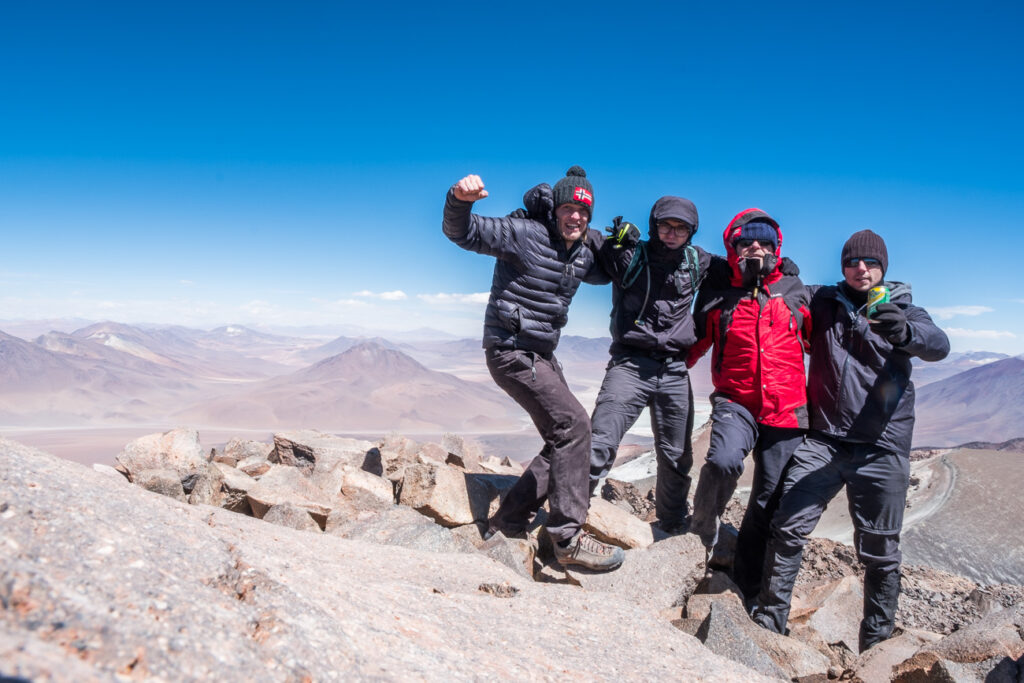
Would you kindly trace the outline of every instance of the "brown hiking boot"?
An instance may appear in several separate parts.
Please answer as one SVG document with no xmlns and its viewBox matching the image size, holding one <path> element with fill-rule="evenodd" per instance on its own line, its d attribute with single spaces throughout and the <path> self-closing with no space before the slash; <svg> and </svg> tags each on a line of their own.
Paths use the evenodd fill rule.
<svg viewBox="0 0 1024 683">
<path fill-rule="evenodd" d="M 625 557 L 624 552 L 621 548 L 600 542 L 592 535 L 581 530 L 573 538 L 566 547 L 561 547 L 558 543 L 554 543 L 554 553 L 556 558 L 563 566 L 576 565 L 598 571 L 612 570 L 618 568 L 623 562 Z"/>
</svg>

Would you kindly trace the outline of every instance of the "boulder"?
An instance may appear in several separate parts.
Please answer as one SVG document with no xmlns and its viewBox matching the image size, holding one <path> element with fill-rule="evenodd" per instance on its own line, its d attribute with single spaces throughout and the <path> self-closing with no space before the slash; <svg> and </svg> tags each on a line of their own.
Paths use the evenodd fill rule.
<svg viewBox="0 0 1024 683">
<path fill-rule="evenodd" d="M 895 667 L 908 659 L 925 646 L 937 642 L 942 636 L 924 631 L 914 630 L 908 630 L 897 633 L 889 639 L 878 644 L 859 655 L 851 668 L 854 677 L 866 682 L 887 681 L 891 678 Z"/>
<path fill-rule="evenodd" d="M 122 483 L 129 483 L 126 474 L 108 465 L 100 463 L 95 463 L 91 466 L 93 470 L 107 476 L 111 481 L 116 480 Z"/>
<path fill-rule="evenodd" d="M 705 620 L 710 613 L 712 602 L 719 600 L 728 600 L 743 608 L 743 600 L 741 590 L 725 572 L 719 571 L 714 571 L 709 574 L 705 573 L 686 602 L 686 618 Z"/>
<path fill-rule="evenodd" d="M 401 481 L 401 471 L 405 466 L 416 463 L 420 445 L 413 440 L 397 434 L 390 434 L 376 445 L 382 461 L 382 475 L 392 481 Z"/>
<path fill-rule="evenodd" d="M 313 430 L 300 430 L 274 434 L 274 449 L 267 458 L 271 463 L 287 465 L 303 469 L 317 471 L 332 471 L 341 466 L 352 469 L 364 469 L 378 475 L 383 473 L 379 451 L 368 441 L 340 437 Z"/>
<path fill-rule="evenodd" d="M 274 449 L 274 445 L 258 441 L 233 438 L 225 445 L 221 456 L 234 459 L 236 463 L 260 461 L 258 460 L 266 461 Z"/>
<path fill-rule="evenodd" d="M 321 528 L 314 520 L 307 511 L 291 503 L 287 502 L 271 506 L 262 517 L 263 521 L 298 530 L 320 532 Z"/>
<path fill-rule="evenodd" d="M 433 443 L 426 443 L 421 446 L 416 455 L 415 462 L 420 464 L 437 465 L 446 464 L 448 453 L 441 445 Z"/>
<path fill-rule="evenodd" d="M 341 486 L 340 480 L 343 473 L 338 471 L 336 492 L 332 495 L 302 469 L 285 465 L 276 465 L 265 474 L 246 493 L 248 502 L 255 516 L 261 519 L 272 506 L 287 503 L 292 503 L 307 511 L 322 528 L 325 524 Z"/>
<path fill-rule="evenodd" d="M 461 472 L 446 466 L 426 465 L 406 466 L 398 501 L 433 519 L 444 526 L 451 527 L 485 521 L 488 516 L 491 501 L 498 497 L 498 491 L 481 478 Z"/>
<path fill-rule="evenodd" d="M 393 483 L 384 478 L 363 470 L 351 470 L 343 472 L 340 491 L 342 496 L 352 499 L 375 499 L 376 503 L 367 501 L 370 508 L 386 507 L 396 503 Z"/>
<path fill-rule="evenodd" d="M 172 470 L 177 473 L 179 480 L 201 468 L 207 461 L 196 430 L 192 429 L 179 428 L 159 434 L 152 434 L 141 437 L 129 443 L 115 459 L 118 470 L 124 472 L 130 480 L 134 481 L 136 473 L 146 470 Z"/>
<path fill-rule="evenodd" d="M 830 645 L 841 643 L 853 653 L 859 652 L 859 625 L 863 615 L 863 590 L 860 576 L 851 575 L 824 585 L 794 591 L 793 605 L 790 618 L 791 628 L 805 623 L 810 628 L 814 630 Z"/>
<path fill-rule="evenodd" d="M 343 519 L 336 515 L 329 516 L 325 530 L 327 534 L 344 538 L 425 551 L 446 553 L 461 552 L 476 553 L 475 547 L 463 538 L 455 536 L 450 530 L 437 524 L 427 517 L 403 506 L 394 506 L 357 519 Z"/>
<path fill-rule="evenodd" d="M 222 490 L 224 477 L 220 470 L 211 463 L 204 463 L 199 469 L 183 478 L 181 484 L 190 504 L 200 504 L 220 506 L 224 497 Z"/>
<path fill-rule="evenodd" d="M 177 472 L 170 469 L 147 469 L 136 472 L 134 478 L 134 483 L 143 489 L 181 501 L 186 503 L 186 496 Z"/>
<path fill-rule="evenodd" d="M 765 675 L 792 680 L 816 676 L 827 676 L 831 663 L 827 657 L 813 648 L 797 641 L 761 628 L 750 620 L 744 608 L 733 599 L 724 595 L 712 602 L 709 614 L 698 630 L 697 637 L 713 652 L 743 664 Z"/>
<path fill-rule="evenodd" d="M 248 499 L 248 491 L 257 485 L 257 480 L 241 471 L 222 463 L 212 463 L 220 472 L 223 478 L 221 487 L 222 493 L 221 507 L 231 511 L 247 515 L 253 516 L 253 512 Z"/>
<path fill-rule="evenodd" d="M 533 579 L 533 570 L 538 544 L 535 536 L 527 535 L 523 538 L 514 537 L 509 538 L 498 532 L 482 544 L 478 550 L 492 559 L 512 569 L 518 574 L 528 579 Z"/>
<path fill-rule="evenodd" d="M 484 456 L 480 445 L 459 435 L 446 433 L 442 436 L 441 445 L 447 452 L 446 462 L 461 467 L 467 471 L 480 471 L 479 465 Z"/>
<path fill-rule="evenodd" d="M 646 548 L 626 550 L 624 564 L 612 572 L 594 573 L 570 567 L 564 570 L 576 584 L 591 592 L 612 593 L 656 612 L 668 607 L 684 605 L 703 575 L 704 549 L 696 535 L 689 534 L 667 538 Z"/>
<path fill-rule="evenodd" d="M 642 521 L 626 510 L 604 499 L 595 497 L 591 499 L 589 512 L 584 529 L 590 532 L 601 541 L 625 548 L 644 548 L 649 546 L 655 541 L 651 525 Z"/>
</svg>

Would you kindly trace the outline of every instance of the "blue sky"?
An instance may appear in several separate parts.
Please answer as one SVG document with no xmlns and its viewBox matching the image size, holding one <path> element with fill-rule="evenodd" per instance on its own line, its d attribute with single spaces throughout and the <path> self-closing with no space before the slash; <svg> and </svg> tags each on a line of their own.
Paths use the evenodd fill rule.
<svg viewBox="0 0 1024 683">
<path fill-rule="evenodd" d="M 695 243 L 720 253 L 722 228 L 738 210 L 759 205 L 782 223 L 785 253 L 799 262 L 807 283 L 839 279 L 838 253 L 850 232 L 871 227 L 889 242 L 891 279 L 912 282 L 916 300 L 950 333 L 954 348 L 1024 353 L 1024 301 L 1013 239 L 1024 205 L 1020 27 L 1024 14 L 1020 3 L 784 3 L 730 3 L 719 8 L 676 3 L 413 5 L 398 3 L 38 3 L 5 3 L 0 12 L 0 129 L 0 320 L 70 317 L 211 327 L 232 322 L 257 326 L 355 325 L 384 331 L 428 327 L 478 335 L 493 262 L 449 244 L 439 229 L 446 187 L 466 173 L 480 173 L 492 194 L 477 211 L 498 216 L 518 206 L 523 190 L 540 181 L 555 182 L 571 164 L 583 165 L 596 188 L 595 228 L 621 214 L 642 225 L 655 198 L 672 193 L 695 200 L 702 219 Z M 574 302 L 568 332 L 593 336 L 606 333 L 610 290 L 585 287 Z"/>
</svg>

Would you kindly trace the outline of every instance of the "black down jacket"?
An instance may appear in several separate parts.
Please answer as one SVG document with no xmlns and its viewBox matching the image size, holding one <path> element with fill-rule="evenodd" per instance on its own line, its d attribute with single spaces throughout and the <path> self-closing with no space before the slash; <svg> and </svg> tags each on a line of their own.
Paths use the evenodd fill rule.
<svg viewBox="0 0 1024 683">
<path fill-rule="evenodd" d="M 937 361 L 947 357 L 950 347 L 946 334 L 936 326 L 926 311 L 913 305 L 910 287 L 901 283 L 884 282 L 891 291 L 891 302 L 903 309 L 910 331 L 910 340 L 897 348 L 871 330 L 867 319 L 844 292 L 844 285 L 811 287 L 811 326 L 808 389 L 811 428 L 844 441 L 876 444 L 904 456 L 909 456 L 914 422 L 914 385 L 910 380 L 912 356 L 928 361 Z"/>
<path fill-rule="evenodd" d="M 561 330 L 567 322 L 568 307 L 582 280 L 598 285 L 609 280 L 595 264 L 593 251 L 580 240 L 567 250 L 554 225 L 546 225 L 530 218 L 500 217 L 484 217 L 471 213 L 473 202 L 459 201 L 449 189 L 444 209 L 443 232 L 452 242 L 467 250 L 496 257 L 490 294 L 484 321 L 483 347 L 514 348 L 541 353 L 552 353 L 557 346 Z M 591 229 L 586 239 L 591 239 L 598 234 Z"/>
</svg>

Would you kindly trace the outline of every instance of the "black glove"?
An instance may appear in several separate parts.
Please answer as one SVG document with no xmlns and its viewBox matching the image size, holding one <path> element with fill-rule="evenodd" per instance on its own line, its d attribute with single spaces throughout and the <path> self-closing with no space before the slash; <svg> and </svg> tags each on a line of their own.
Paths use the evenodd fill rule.
<svg viewBox="0 0 1024 683">
<path fill-rule="evenodd" d="M 904 312 L 897 305 L 890 303 L 878 304 L 871 318 L 871 329 L 877 334 L 886 339 L 896 347 L 906 343 L 909 339 L 909 330 Z"/>
<path fill-rule="evenodd" d="M 515 218 L 523 219 L 528 218 L 528 214 L 525 208 L 517 208 L 508 214 L 508 217 Z"/>
<path fill-rule="evenodd" d="M 614 243 L 614 249 L 629 248 L 633 247 L 641 240 L 641 234 L 637 226 L 627 221 L 623 221 L 622 216 L 618 216 L 613 219 L 611 227 L 606 227 L 605 230 L 609 235 L 608 240 Z"/>
<path fill-rule="evenodd" d="M 527 190 L 523 197 L 523 201 L 526 212 L 526 217 L 547 224 L 552 223 L 555 206 L 552 187 L 546 183 L 541 183 Z"/>
<path fill-rule="evenodd" d="M 779 271 L 786 276 L 799 276 L 800 270 L 797 264 L 787 257 L 783 257 L 779 264 Z"/>
</svg>

